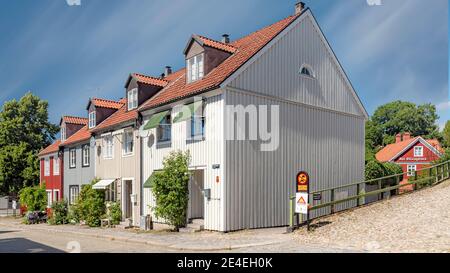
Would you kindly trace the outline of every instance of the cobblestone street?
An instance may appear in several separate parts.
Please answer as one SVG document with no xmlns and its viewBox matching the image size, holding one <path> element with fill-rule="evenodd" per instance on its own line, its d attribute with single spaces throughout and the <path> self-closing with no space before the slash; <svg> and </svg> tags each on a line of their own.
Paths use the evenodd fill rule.
<svg viewBox="0 0 450 273">
<path fill-rule="evenodd" d="M 309 233 L 304 228 L 296 232 L 296 240 L 301 244 L 316 245 L 320 247 L 325 247 L 329 246 L 350 248 L 361 251 L 378 252 L 450 252 L 450 180 L 439 185 L 378 203 L 351 211 L 341 213 L 315 221 L 313 225 L 321 226 Z"/>
</svg>

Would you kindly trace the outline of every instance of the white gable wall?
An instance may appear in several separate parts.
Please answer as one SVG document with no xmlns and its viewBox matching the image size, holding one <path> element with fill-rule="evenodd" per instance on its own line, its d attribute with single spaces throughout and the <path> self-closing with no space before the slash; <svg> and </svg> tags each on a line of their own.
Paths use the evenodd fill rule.
<svg viewBox="0 0 450 273">
<path fill-rule="evenodd" d="M 326 42 L 322 37 L 320 30 L 315 24 L 313 16 L 308 11 L 290 27 L 286 29 L 287 33 L 276 38 L 250 65 L 244 66 L 238 76 L 229 82 L 228 87 L 257 92 L 293 101 L 361 116 L 365 114 L 353 92 L 351 86 L 348 82 L 344 73 L 341 73 L 339 63 L 335 62 L 334 55 L 328 48 Z M 316 79 L 311 79 L 300 76 L 299 71 L 303 64 L 307 64 L 313 68 Z"/>
</svg>

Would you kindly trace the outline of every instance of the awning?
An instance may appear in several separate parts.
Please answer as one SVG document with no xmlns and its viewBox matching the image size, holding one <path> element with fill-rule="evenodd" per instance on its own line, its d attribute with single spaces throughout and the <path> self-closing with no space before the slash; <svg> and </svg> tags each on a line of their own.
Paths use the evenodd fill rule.
<svg viewBox="0 0 450 273">
<path fill-rule="evenodd" d="M 94 184 L 92 188 L 95 189 L 100 190 L 104 190 L 110 185 L 118 179 L 106 179 L 104 180 L 100 180 L 98 183 Z"/>
<path fill-rule="evenodd" d="M 161 122 L 164 118 L 165 117 L 166 117 L 169 112 L 169 110 L 166 111 L 154 114 L 147 123 L 144 128 L 144 130 L 149 130 L 157 127 Z"/>
<path fill-rule="evenodd" d="M 174 123 L 180 122 L 188 120 L 202 107 L 203 103 L 200 101 L 183 106 L 185 107 L 181 107 L 182 109 L 173 120 L 173 124 Z"/>
<path fill-rule="evenodd" d="M 153 181 L 155 177 L 155 174 L 163 172 L 160 170 L 156 170 L 158 171 L 154 171 L 152 174 L 146 181 L 143 185 L 143 188 L 152 188 L 153 184 Z"/>
</svg>

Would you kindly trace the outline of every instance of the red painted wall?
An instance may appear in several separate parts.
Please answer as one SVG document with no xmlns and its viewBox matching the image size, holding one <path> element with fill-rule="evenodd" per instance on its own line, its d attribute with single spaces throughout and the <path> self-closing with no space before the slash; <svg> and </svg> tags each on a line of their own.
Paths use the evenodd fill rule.
<svg viewBox="0 0 450 273">
<path fill-rule="evenodd" d="M 53 155 L 48 155 L 41 158 L 40 163 L 40 171 L 41 177 L 40 175 L 41 181 L 40 180 L 41 185 L 44 181 L 45 182 L 47 191 L 48 190 L 52 190 L 52 201 L 57 201 L 54 198 L 56 190 L 59 190 L 59 193 L 57 195 L 58 200 L 61 200 L 63 197 L 63 162 L 62 158 L 59 158 L 59 175 L 54 175 L 54 162 L 53 160 L 55 156 L 59 156 L 56 154 L 51 154 Z M 48 176 L 44 176 L 45 172 L 45 163 L 44 163 L 46 158 L 49 158 L 50 162 L 50 175 Z"/>
<path fill-rule="evenodd" d="M 394 162 L 397 164 L 401 165 L 404 172 L 407 172 L 407 166 L 410 165 L 416 165 L 417 172 L 418 171 L 419 171 L 430 166 L 433 162 L 441 158 L 437 155 L 426 146 L 419 142 L 417 144 L 413 146 L 397 158 Z M 418 147 L 416 146 L 422 146 L 423 148 L 423 156 L 421 157 L 414 157 L 414 147 Z M 405 174 L 404 179 L 405 179 L 409 178 Z"/>
</svg>

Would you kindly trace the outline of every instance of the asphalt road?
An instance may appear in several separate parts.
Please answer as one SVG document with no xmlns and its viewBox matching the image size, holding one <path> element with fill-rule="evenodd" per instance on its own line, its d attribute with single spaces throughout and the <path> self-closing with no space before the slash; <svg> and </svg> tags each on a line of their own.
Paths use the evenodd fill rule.
<svg viewBox="0 0 450 273">
<path fill-rule="evenodd" d="M 73 252 L 77 253 L 81 252 L 96 253 L 146 253 L 175 252 L 169 250 L 153 246 L 126 242 L 115 241 L 87 236 L 77 235 L 66 233 L 45 233 L 37 231 L 27 230 L 20 230 L 2 226 L 0 229 L 0 253 L 68 253 Z"/>
</svg>

